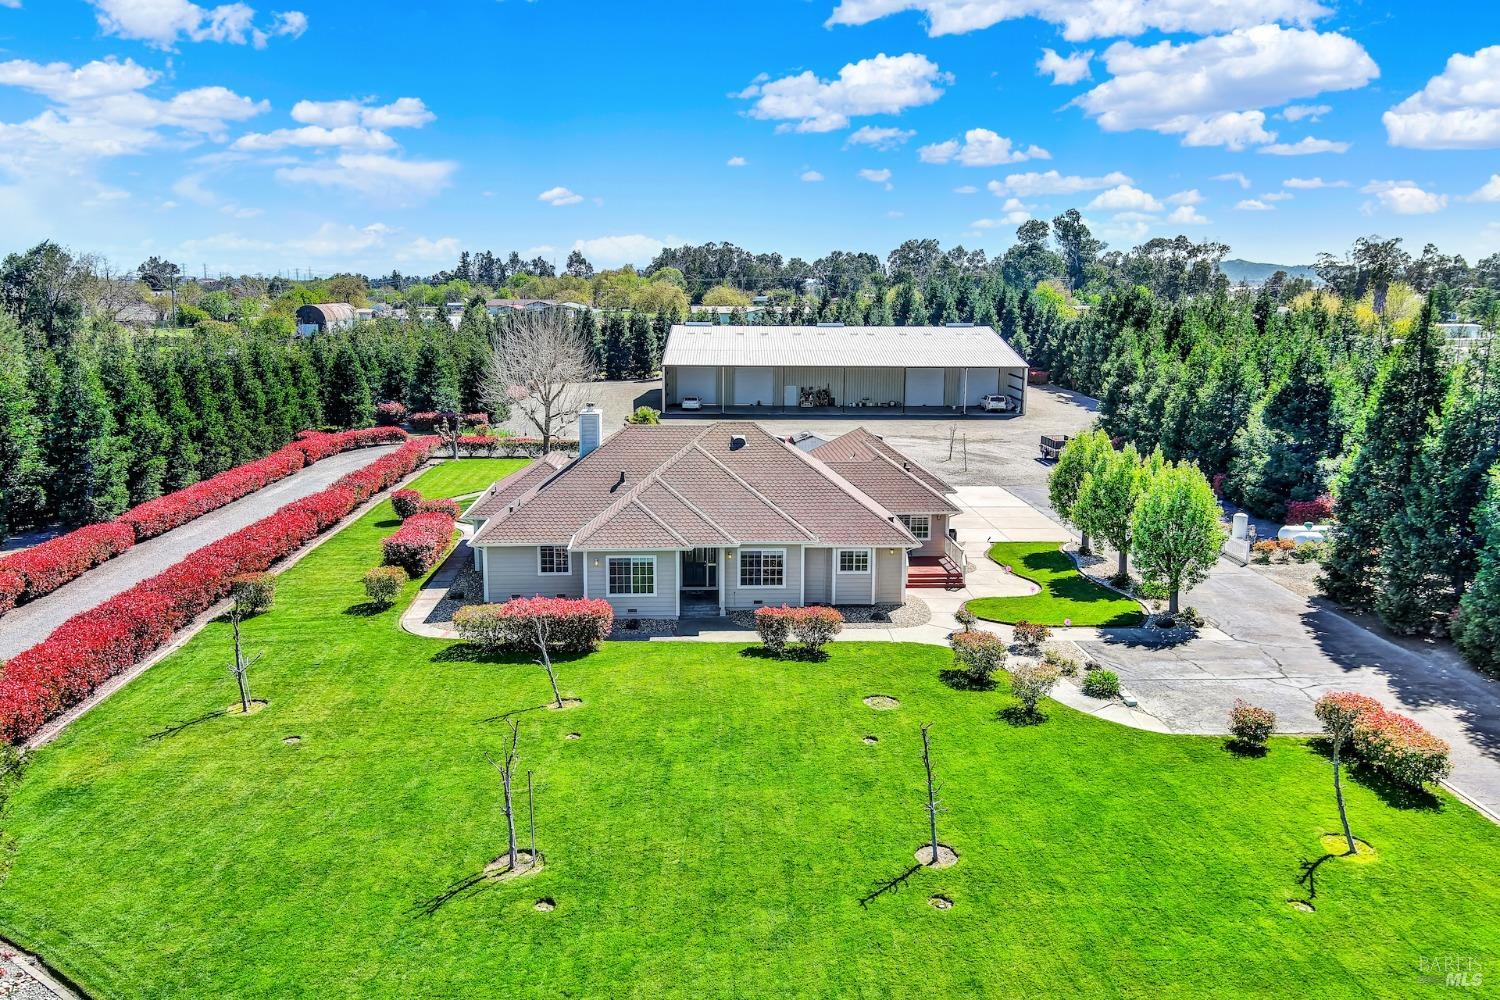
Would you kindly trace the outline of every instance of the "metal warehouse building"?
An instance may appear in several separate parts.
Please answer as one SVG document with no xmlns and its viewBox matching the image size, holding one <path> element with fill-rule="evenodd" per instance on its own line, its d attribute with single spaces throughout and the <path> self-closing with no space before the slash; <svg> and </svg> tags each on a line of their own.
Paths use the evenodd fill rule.
<svg viewBox="0 0 1500 1000">
<path fill-rule="evenodd" d="M 683 397 L 697 397 L 703 411 L 714 413 L 770 413 L 824 411 L 871 413 L 965 413 L 987 394 L 1003 394 L 1015 399 L 1018 413 L 1025 413 L 1027 364 L 991 327 L 960 324 L 941 326 L 875 327 L 822 324 L 815 326 L 731 326 L 691 323 L 672 326 L 663 358 L 663 409 L 680 411 Z"/>
</svg>

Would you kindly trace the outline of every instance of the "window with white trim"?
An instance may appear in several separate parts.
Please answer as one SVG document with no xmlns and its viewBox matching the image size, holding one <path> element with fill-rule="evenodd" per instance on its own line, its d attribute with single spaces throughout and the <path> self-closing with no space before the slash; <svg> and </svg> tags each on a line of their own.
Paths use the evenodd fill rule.
<svg viewBox="0 0 1500 1000">
<path fill-rule="evenodd" d="M 739 578 L 741 587 L 756 588 L 783 587 L 785 583 L 785 550 L 764 550 L 748 549 L 740 551 L 740 569 Z"/>
<path fill-rule="evenodd" d="M 898 518 L 908 529 L 916 539 L 925 541 L 931 538 L 931 519 L 929 515 L 898 515 Z"/>
<path fill-rule="evenodd" d="M 655 592 L 655 557 L 610 557 L 607 561 L 607 593 L 612 596 L 653 596 Z"/>
<path fill-rule="evenodd" d="M 571 573 L 570 554 L 566 546 L 557 546 L 546 545 L 538 547 L 538 570 L 540 575 L 565 575 Z"/>
<path fill-rule="evenodd" d="M 865 549 L 845 549 L 839 551 L 839 558 L 838 569 L 840 573 L 849 573 L 864 574 L 870 572 L 870 551 Z"/>
</svg>

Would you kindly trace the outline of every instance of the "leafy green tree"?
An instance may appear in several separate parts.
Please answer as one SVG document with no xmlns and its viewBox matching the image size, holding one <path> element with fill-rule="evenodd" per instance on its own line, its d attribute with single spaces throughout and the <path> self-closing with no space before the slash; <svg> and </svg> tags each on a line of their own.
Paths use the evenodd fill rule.
<svg viewBox="0 0 1500 1000">
<path fill-rule="evenodd" d="M 1326 356 L 1317 344 L 1301 343 L 1287 372 L 1235 440 L 1235 457 L 1231 463 L 1230 492 L 1253 512 L 1278 519 L 1285 516 L 1286 502 L 1312 500 L 1326 491 L 1330 472 L 1326 464 L 1338 451 L 1341 440 L 1335 393 Z"/>
<path fill-rule="evenodd" d="M 1074 521 L 1083 530 L 1108 543 L 1118 555 L 1117 581 L 1128 580 L 1128 556 L 1132 545 L 1135 507 L 1144 487 L 1146 471 L 1134 445 L 1128 445 L 1121 451 L 1111 451 L 1101 457 L 1097 467 L 1086 473 L 1072 508 Z"/>
<path fill-rule="evenodd" d="M 407 396 L 408 405 L 415 411 L 456 411 L 459 405 L 460 388 L 457 368 L 452 357 L 440 340 L 443 334 L 429 331 L 422 339 L 416 358 L 416 362 Z"/>
<path fill-rule="evenodd" d="M 607 379 L 618 380 L 628 377 L 631 369 L 633 348 L 629 338 L 625 319 L 619 312 L 606 313 L 602 332 L 604 347 L 605 371 Z"/>
<path fill-rule="evenodd" d="M 4 540 L 9 531 L 35 522 L 37 514 L 47 506 L 46 485 L 49 473 L 42 444 L 42 422 L 37 416 L 28 372 L 29 362 L 18 330 L 4 319 L 0 319 L 0 351 L 8 360 L 0 366 L 0 541 Z"/>
<path fill-rule="evenodd" d="M 894 324 L 900 326 L 917 326 L 926 325 L 929 320 L 928 311 L 921 298 L 920 294 L 910 281 L 898 283 L 891 309 Z"/>
<path fill-rule="evenodd" d="M 628 332 L 630 344 L 630 360 L 629 365 L 631 374 L 638 378 L 648 377 L 655 367 L 656 349 L 656 340 L 650 321 L 644 313 L 632 312 L 628 322 Z"/>
<path fill-rule="evenodd" d="M 1445 395 L 1447 370 L 1433 312 L 1429 304 L 1416 325 L 1396 347 L 1378 381 L 1363 421 L 1364 441 L 1339 478 L 1340 530 L 1335 533 L 1320 581 L 1326 594 L 1348 605 L 1369 606 L 1376 596 L 1378 551 L 1401 508 L 1407 484 L 1411 482 L 1421 449 Z"/>
<path fill-rule="evenodd" d="M 1080 553 L 1090 553 L 1088 528 L 1075 518 L 1075 509 L 1085 478 L 1100 467 L 1106 456 L 1114 451 L 1108 435 L 1098 429 L 1089 431 L 1068 440 L 1048 478 L 1049 503 L 1061 518 L 1079 528 L 1081 535 Z"/>
<path fill-rule="evenodd" d="M 106 343 L 101 355 L 100 374 L 102 383 L 110 396 L 112 410 L 126 454 L 127 471 L 126 478 L 129 501 L 132 506 L 162 495 L 167 469 L 166 446 L 168 431 L 157 411 L 153 391 L 141 375 L 132 346 L 127 342 Z"/>
<path fill-rule="evenodd" d="M 1169 591 L 1169 613 L 1176 614 L 1179 608 L 1180 593 L 1204 579 L 1215 562 L 1223 542 L 1220 508 L 1208 481 L 1196 466 L 1182 462 L 1164 468 L 1150 476 L 1136 504 L 1132 525 L 1132 555 L 1143 579 Z"/>
<path fill-rule="evenodd" d="M 1069 287 L 1075 290 L 1083 287 L 1087 282 L 1101 252 L 1106 245 L 1094 237 L 1078 209 L 1070 209 L 1052 219 L 1053 236 L 1062 259 Z"/>
</svg>

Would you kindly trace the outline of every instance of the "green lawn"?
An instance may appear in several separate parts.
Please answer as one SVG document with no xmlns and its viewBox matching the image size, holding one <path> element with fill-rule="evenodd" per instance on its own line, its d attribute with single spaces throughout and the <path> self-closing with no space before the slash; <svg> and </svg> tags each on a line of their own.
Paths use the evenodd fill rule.
<svg viewBox="0 0 1500 1000">
<path fill-rule="evenodd" d="M 482 491 L 511 472 L 530 464 L 528 459 L 497 459 L 484 458 L 445 461 L 425 473 L 417 487 L 427 497 L 459 497 Z"/>
<path fill-rule="evenodd" d="M 561 685 L 585 704 L 564 712 L 522 711 L 521 768 L 534 770 L 544 871 L 515 882 L 478 884 L 426 915 L 423 905 L 481 870 L 504 847 L 498 776 L 482 756 L 501 745 L 500 715 L 547 701 L 547 677 L 533 663 L 475 662 L 461 646 L 402 633 L 395 610 L 367 616 L 358 579 L 396 524 L 384 504 L 284 574 L 275 611 L 245 624 L 254 693 L 271 704 L 251 718 L 213 717 L 154 738 L 231 703 L 227 626 L 215 625 L 87 715 L 36 757 L 6 820 L 19 846 L 0 900 L 0 934 L 40 953 L 98 997 L 511 997 L 1299 996 L 1338 997 L 1453 995 L 1418 979 L 1421 956 L 1473 955 L 1490 971 L 1500 930 L 1500 830 L 1448 796 L 1403 809 L 1358 780 L 1345 782 L 1355 831 L 1377 847 L 1375 862 L 1330 861 L 1319 870 L 1315 914 L 1292 910 L 1301 860 L 1320 856 L 1319 835 L 1337 829 L 1326 760 L 1300 741 L 1279 738 L 1261 760 L 1227 754 L 1220 740 L 1131 731 L 1048 702 L 1048 722 L 1018 729 L 996 718 L 1007 692 L 955 691 L 938 680 L 950 657 L 942 647 L 838 642 L 825 663 L 771 661 L 716 643 L 621 643 L 559 666 Z M 875 886 L 905 871 L 924 834 L 919 724 L 931 721 L 943 838 L 962 854 L 956 868 L 918 871 L 900 890 L 858 905 Z M 901 699 L 898 711 L 872 712 L 860 699 L 877 692 Z M 946 913 L 927 905 L 936 892 L 955 901 Z"/>
<path fill-rule="evenodd" d="M 1042 591 L 1032 596 L 976 598 L 965 606 L 981 619 L 1012 624 L 1023 621 L 1052 626 L 1063 626 L 1069 619 L 1074 626 L 1130 626 L 1142 624 L 1144 616 L 1137 602 L 1095 583 L 1079 572 L 1071 558 L 1054 542 L 1030 543 L 1000 543 L 991 546 L 988 555 L 993 562 L 1011 567 L 1014 573 L 1037 584 Z"/>
</svg>

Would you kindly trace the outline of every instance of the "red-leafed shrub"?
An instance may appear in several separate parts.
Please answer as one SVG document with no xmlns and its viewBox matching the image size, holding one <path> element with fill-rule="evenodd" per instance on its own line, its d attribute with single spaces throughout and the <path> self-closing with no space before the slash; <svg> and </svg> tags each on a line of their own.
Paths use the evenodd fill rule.
<svg viewBox="0 0 1500 1000">
<path fill-rule="evenodd" d="M 0 569 L 0 616 L 12 609 L 25 591 L 25 578 L 20 574 L 10 570 Z"/>
<path fill-rule="evenodd" d="M 47 594 L 91 569 L 129 549 L 134 543 L 135 535 L 129 526 L 115 522 L 85 526 L 0 560 L 0 569 L 19 575 L 24 581 L 23 597 L 28 600 Z"/>
<path fill-rule="evenodd" d="M 1244 747 L 1261 748 L 1266 745 L 1275 728 L 1277 716 L 1271 710 L 1256 706 L 1241 699 L 1236 699 L 1229 713 L 1229 729 L 1234 742 Z"/>
<path fill-rule="evenodd" d="M 1013 637 L 1016 644 L 1023 649 L 1029 651 L 1039 650 L 1042 644 L 1051 637 L 1051 631 L 1049 627 L 1020 620 L 1013 628 Z"/>
<path fill-rule="evenodd" d="M 413 429 L 421 433 L 430 433 L 445 425 L 451 431 L 459 429 L 463 421 L 463 415 L 453 411 L 421 411 L 409 414 L 409 421 Z"/>
<path fill-rule="evenodd" d="M 461 512 L 459 504 L 455 500 L 440 498 L 422 499 L 415 513 L 420 514 L 435 513 L 445 515 L 451 520 L 457 520 Z"/>
<path fill-rule="evenodd" d="M 414 489 L 406 488 L 394 492 L 391 496 L 391 501 L 396 515 L 403 520 L 418 512 L 423 502 L 420 492 Z"/>
<path fill-rule="evenodd" d="M 792 625 L 791 607 L 762 607 L 756 610 L 755 615 L 756 628 L 764 649 L 772 655 L 778 657 L 785 655 L 790 644 Z"/>
<path fill-rule="evenodd" d="M 550 649 L 565 652 L 591 652 L 608 636 L 613 626 L 613 609 L 606 600 L 534 597 L 513 600 L 499 605 L 469 605 L 455 613 L 454 623 L 462 639 L 484 648 L 520 650 L 535 649 L 539 624 Z"/>
<path fill-rule="evenodd" d="M 55 715 L 80 701 L 106 679 L 130 667 L 169 640 L 172 634 L 231 593 L 237 578 L 263 572 L 337 521 L 355 507 L 354 490 L 339 485 L 294 502 L 273 514 L 201 548 L 159 574 L 62 623 L 46 639 L 12 659 L 0 673 L 0 736 L 13 743 L 24 741 Z M 419 439 L 371 463 L 373 482 L 382 490 L 413 470 L 431 452 L 432 439 Z M 427 518 L 451 522 L 441 515 L 421 515 Z M 116 524 L 110 527 L 129 533 L 127 526 Z"/>
<path fill-rule="evenodd" d="M 1226 478 L 1226 474 L 1221 472 L 1214 475 L 1211 482 L 1211 487 L 1216 497 L 1223 498 L 1224 496 L 1223 488 Z"/>
<path fill-rule="evenodd" d="M 949 636 L 949 643 L 953 653 L 955 669 L 974 686 L 986 687 L 992 683 L 993 675 L 1006 661 L 1008 654 L 1006 643 L 998 634 L 976 630 L 956 632 Z"/>
<path fill-rule="evenodd" d="M 503 440 L 486 434 L 472 434 L 460 436 L 457 443 L 464 453 L 471 457 L 482 456 L 492 456 L 500 445 Z"/>
<path fill-rule="evenodd" d="M 441 513 L 417 513 L 406 519 L 400 530 L 381 541 L 385 564 L 403 567 L 411 577 L 418 577 L 434 566 L 448 546 L 454 525 L 453 519 Z"/>
<path fill-rule="evenodd" d="M 1288 501 L 1286 508 L 1286 520 L 1288 524 L 1325 523 L 1332 517 L 1335 505 L 1333 497 L 1325 494 L 1313 500 L 1305 501 Z"/>
<path fill-rule="evenodd" d="M 375 412 L 377 424 L 384 426 L 396 426 L 402 423 L 405 419 L 408 411 L 404 404 L 396 401 L 388 401 L 377 404 Z"/>
<path fill-rule="evenodd" d="M 755 617 L 757 630 L 765 649 L 776 657 L 785 655 L 792 639 L 796 638 L 804 651 L 815 655 L 842 630 L 844 618 L 836 609 L 825 607 L 795 607 L 782 606 L 757 608 Z"/>
<path fill-rule="evenodd" d="M 481 412 L 463 414 L 461 418 L 461 428 L 472 430 L 487 430 L 490 425 L 489 414 Z"/>
<path fill-rule="evenodd" d="M 1446 778 L 1452 771 L 1449 745 L 1409 717 L 1380 708 L 1361 713 L 1354 722 L 1352 734 L 1354 750 L 1365 762 L 1400 783 L 1415 788 Z"/>
</svg>

